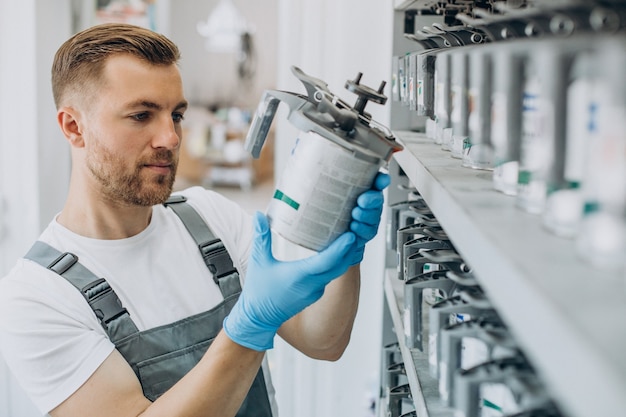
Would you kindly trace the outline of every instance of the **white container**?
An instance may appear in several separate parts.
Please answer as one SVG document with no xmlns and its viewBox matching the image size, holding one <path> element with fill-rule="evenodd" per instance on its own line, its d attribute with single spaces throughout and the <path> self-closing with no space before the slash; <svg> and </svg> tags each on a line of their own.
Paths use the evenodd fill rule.
<svg viewBox="0 0 626 417">
<path fill-rule="evenodd" d="M 626 250 L 626 97 L 626 82 L 623 75 L 623 69 L 626 64 L 626 43 L 619 38 L 605 41 L 601 48 L 598 60 L 598 70 L 602 72 L 600 77 L 608 93 L 599 108 L 597 134 L 593 136 L 588 151 L 585 174 L 582 185 L 584 207 L 580 230 L 577 239 L 578 251 L 584 259 L 601 269 L 610 269 L 617 270 L 624 267 L 624 254 Z"/>
</svg>

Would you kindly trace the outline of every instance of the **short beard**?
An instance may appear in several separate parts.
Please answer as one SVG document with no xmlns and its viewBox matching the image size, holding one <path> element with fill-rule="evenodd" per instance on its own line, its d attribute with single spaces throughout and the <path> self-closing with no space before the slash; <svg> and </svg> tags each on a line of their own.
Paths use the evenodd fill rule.
<svg viewBox="0 0 626 417">
<path fill-rule="evenodd" d="M 146 161 L 139 161 L 133 172 L 128 174 L 124 167 L 122 159 L 104 147 L 97 145 L 97 149 L 87 157 L 87 167 L 102 187 L 102 192 L 107 199 L 127 205 L 146 207 L 164 203 L 172 193 L 177 165 L 177 160 L 171 150 L 165 149 L 159 149 Z M 170 161 L 172 170 L 169 175 L 161 175 L 148 179 L 141 178 L 144 165 L 154 161 Z M 98 159 L 94 159 L 93 155 L 97 155 Z"/>
</svg>

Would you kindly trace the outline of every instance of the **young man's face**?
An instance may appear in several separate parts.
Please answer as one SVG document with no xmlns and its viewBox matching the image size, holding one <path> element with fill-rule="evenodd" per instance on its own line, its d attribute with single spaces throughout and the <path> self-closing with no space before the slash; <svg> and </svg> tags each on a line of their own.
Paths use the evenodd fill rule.
<svg viewBox="0 0 626 417">
<path fill-rule="evenodd" d="M 174 181 L 182 136 L 181 122 L 188 103 L 184 99 L 181 77 L 176 65 L 156 66 L 129 55 L 124 54 L 110 57 L 105 64 L 103 85 L 86 111 L 88 118 L 84 134 L 86 155 L 85 162 L 94 184 L 106 199 L 124 204 L 148 206 L 164 202 L 170 195 Z"/>
</svg>

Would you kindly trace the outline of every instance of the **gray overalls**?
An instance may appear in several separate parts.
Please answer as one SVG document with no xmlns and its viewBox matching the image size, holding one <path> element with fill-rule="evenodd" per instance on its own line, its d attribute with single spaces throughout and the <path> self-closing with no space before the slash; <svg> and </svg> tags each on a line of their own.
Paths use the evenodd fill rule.
<svg viewBox="0 0 626 417">
<path fill-rule="evenodd" d="M 197 364 L 221 329 L 223 321 L 237 300 L 241 290 L 238 272 L 220 239 L 216 238 L 198 213 L 188 204 L 184 196 L 173 196 L 164 204 L 177 214 L 196 242 L 206 265 L 211 272 L 225 300 L 210 310 L 170 324 L 139 332 L 117 295 L 104 278 L 99 278 L 78 262 L 78 257 L 71 253 L 62 253 L 41 241 L 36 242 L 25 257 L 62 276 L 78 289 L 92 308 L 111 341 L 130 365 L 139 379 L 145 396 L 153 402 L 171 387 Z M 242 406 L 235 416 L 239 417 L 273 417 L 262 370 L 260 369 Z"/>
</svg>

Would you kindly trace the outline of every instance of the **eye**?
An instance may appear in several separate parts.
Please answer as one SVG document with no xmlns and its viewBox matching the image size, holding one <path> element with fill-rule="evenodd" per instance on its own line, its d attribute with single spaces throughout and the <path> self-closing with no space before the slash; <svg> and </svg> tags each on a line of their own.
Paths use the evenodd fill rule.
<svg viewBox="0 0 626 417">
<path fill-rule="evenodd" d="M 133 120 L 138 121 L 144 121 L 148 119 L 149 117 L 149 113 L 145 112 L 141 112 L 141 113 L 134 114 L 130 116 Z"/>
<path fill-rule="evenodd" d="M 172 114 L 172 118 L 175 123 L 179 123 L 183 121 L 184 119 L 184 114 L 179 112 L 175 112 Z"/>
</svg>

